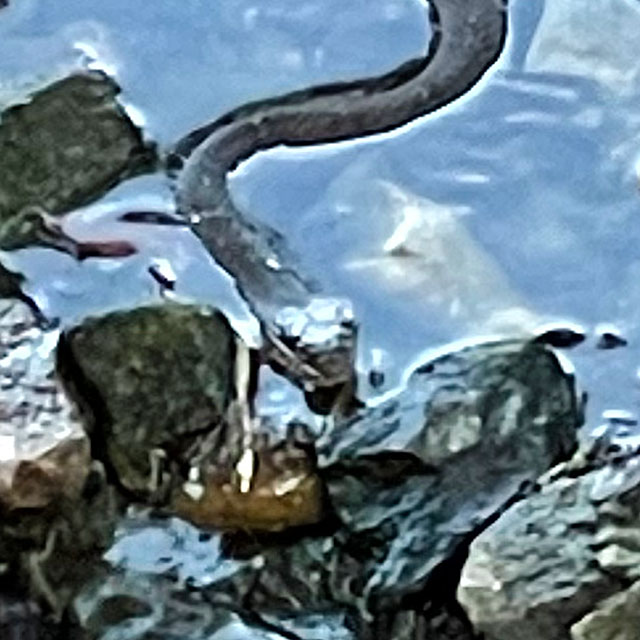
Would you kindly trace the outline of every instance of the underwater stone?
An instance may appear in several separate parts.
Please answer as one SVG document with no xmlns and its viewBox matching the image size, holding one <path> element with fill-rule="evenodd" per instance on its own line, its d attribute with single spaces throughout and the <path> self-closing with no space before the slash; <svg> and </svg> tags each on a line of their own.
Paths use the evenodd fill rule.
<svg viewBox="0 0 640 640">
<path fill-rule="evenodd" d="M 30 310 L 21 302 L 0 301 L 0 410 L 2 419 L 0 423 L 0 508 L 6 510 L 51 508 L 62 497 L 73 499 L 78 497 L 84 484 L 90 465 L 89 441 L 73 403 L 69 400 L 55 374 L 55 348 L 59 333 L 54 330 L 45 331 L 36 323 Z"/>
</svg>

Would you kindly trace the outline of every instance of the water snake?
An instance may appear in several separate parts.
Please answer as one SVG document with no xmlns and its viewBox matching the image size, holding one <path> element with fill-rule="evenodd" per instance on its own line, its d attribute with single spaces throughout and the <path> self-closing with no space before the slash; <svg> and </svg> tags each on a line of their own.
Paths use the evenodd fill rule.
<svg viewBox="0 0 640 640">
<path fill-rule="evenodd" d="M 294 146 L 322 144 L 384 132 L 398 127 L 448 104 L 469 90 L 495 61 L 502 51 L 507 29 L 506 0 L 430 0 L 429 15 L 433 35 L 423 56 L 409 61 L 382 76 L 323 85 L 244 105 L 189 133 L 176 144 L 168 162 L 170 173 L 174 176 L 178 209 L 192 224 L 194 230 L 219 264 L 233 276 L 239 289 L 265 328 L 275 327 L 278 311 L 285 307 L 304 310 L 319 292 L 317 286 L 294 269 L 282 235 L 238 210 L 228 189 L 228 174 L 242 162 L 256 153 L 279 145 Z M 328 380 L 346 374 L 334 360 L 326 366 Z"/>
<path fill-rule="evenodd" d="M 236 208 L 228 190 L 227 174 L 256 152 L 280 145 L 295 146 L 321 144 L 365 136 L 390 130 L 444 106 L 463 94 L 474 85 L 501 53 L 506 33 L 506 13 L 504 0 L 430 0 L 430 18 L 433 35 L 424 56 L 407 62 L 385 75 L 361 80 L 323 85 L 244 105 L 190 133 L 176 144 L 172 161 L 181 165 L 177 182 L 177 198 L 180 211 L 194 220 L 194 228 L 206 246 L 222 266 L 232 274 L 245 294 L 255 305 L 266 289 L 281 297 L 280 303 L 306 303 L 311 288 L 302 278 L 283 268 L 270 268 L 261 262 L 278 249 L 269 242 L 275 234 L 272 230 L 261 236 L 266 231 Z"/>
<path fill-rule="evenodd" d="M 342 387 L 350 391 L 348 381 L 353 375 L 354 325 L 349 325 L 348 311 L 335 302 L 335 326 L 346 329 L 337 342 L 320 339 L 311 351 L 307 342 L 287 333 L 281 322 L 284 310 L 294 310 L 288 316 L 310 316 L 314 335 L 326 336 L 326 307 L 314 315 L 323 296 L 316 285 L 301 275 L 287 254 L 285 237 L 239 210 L 228 189 L 228 173 L 256 152 L 280 145 L 310 145 L 355 138 L 389 130 L 446 105 L 472 87 L 501 53 L 506 33 L 506 4 L 501 0 L 431 0 L 430 14 L 433 36 L 425 54 L 380 77 L 324 85 L 245 105 L 196 130 L 178 142 L 167 162 L 170 175 L 174 176 L 178 212 L 189 221 L 209 252 L 232 277 L 265 331 L 266 361 L 305 387 L 311 397 L 327 396 L 331 411 L 336 405 L 332 390 Z M 251 362 L 247 355 L 243 367 L 236 358 L 236 398 L 223 429 L 212 433 L 212 444 L 196 443 L 201 453 L 193 459 L 188 481 L 178 490 L 173 504 L 179 514 L 203 526 L 276 530 L 322 519 L 323 497 L 311 454 L 289 441 L 282 451 L 262 440 L 252 417 Z"/>
</svg>

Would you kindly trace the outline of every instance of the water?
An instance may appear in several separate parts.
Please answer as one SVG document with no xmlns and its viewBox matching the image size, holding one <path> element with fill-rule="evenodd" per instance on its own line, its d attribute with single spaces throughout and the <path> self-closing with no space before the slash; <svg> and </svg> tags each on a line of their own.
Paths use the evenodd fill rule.
<svg viewBox="0 0 640 640">
<path fill-rule="evenodd" d="M 502 59 L 472 92 L 448 108 L 387 135 L 312 149 L 274 149 L 246 161 L 232 177 L 232 192 L 240 206 L 285 233 L 305 268 L 331 293 L 350 297 L 362 327 L 359 362 L 362 371 L 381 362 L 386 384 L 377 390 L 361 385 L 364 397 L 393 388 L 420 353 L 462 339 L 497 334 L 523 334 L 547 323 L 578 323 L 589 334 L 586 341 L 569 353 L 588 396 L 588 429 L 598 427 L 606 411 L 638 412 L 638 360 L 634 349 L 640 338 L 640 297 L 637 292 L 640 198 L 637 187 L 640 152 L 640 44 L 634 36 L 640 27 L 640 1 L 513 0 L 510 4 L 510 36 Z M 163 150 L 188 131 L 242 103 L 324 81 L 355 78 L 387 70 L 422 51 L 429 36 L 425 6 L 416 0 L 307 0 L 271 0 L 253 4 L 248 0 L 155 2 L 152 9 L 121 0 L 96 5 L 85 0 L 70 0 L 62 6 L 37 0 L 16 0 L 0 13 L 0 104 L 40 80 L 88 64 L 112 70 L 123 89 L 123 100 Z M 257 326 L 227 276 L 218 270 L 189 231 L 118 223 L 117 216 L 140 207 L 172 208 L 171 195 L 163 176 L 139 178 L 68 218 L 67 230 L 81 237 L 131 237 L 141 251 L 135 258 L 78 264 L 51 251 L 24 251 L 10 258 L 30 276 L 30 286 L 47 311 L 69 324 L 90 313 L 156 299 L 160 292 L 146 270 L 153 259 L 166 258 L 178 276 L 178 294 L 219 304 L 246 338 L 257 341 Z M 628 341 L 627 348 L 596 350 L 599 325 L 612 324 Z"/>
</svg>

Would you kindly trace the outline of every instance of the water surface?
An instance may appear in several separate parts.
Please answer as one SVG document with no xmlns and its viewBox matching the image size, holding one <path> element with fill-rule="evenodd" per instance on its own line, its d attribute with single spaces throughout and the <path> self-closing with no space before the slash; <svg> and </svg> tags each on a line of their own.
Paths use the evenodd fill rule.
<svg viewBox="0 0 640 640">
<path fill-rule="evenodd" d="M 305 270 L 317 278 L 328 292 L 351 298 L 362 329 L 358 363 L 363 371 L 374 364 L 386 370 L 385 390 L 398 383 L 418 354 L 456 341 L 494 334 L 523 334 L 547 323 L 577 323 L 589 333 L 586 341 L 569 354 L 589 395 L 588 428 L 596 428 L 607 411 L 638 412 L 637 345 L 640 339 L 639 199 L 636 168 L 640 149 L 640 40 L 640 1 L 513 0 L 510 4 L 510 35 L 503 57 L 476 88 L 455 104 L 387 135 L 310 149 L 274 149 L 245 162 L 232 177 L 232 193 L 240 206 L 284 233 Z M 131 112 L 163 149 L 193 128 L 242 103 L 313 84 L 383 72 L 422 51 L 430 38 L 425 4 L 416 0 L 283 0 L 157 1 L 151 6 L 117 0 L 99 4 L 81 0 L 55 4 L 37 0 L 16 0 L 0 13 L 0 102 L 8 103 L 25 88 L 85 64 L 114 72 Z M 67 229 L 80 236 L 128 236 L 138 244 L 141 254 L 129 259 L 79 264 L 50 251 L 25 251 L 11 257 L 31 278 L 31 288 L 48 312 L 71 324 L 86 314 L 157 299 L 159 289 L 146 270 L 153 259 L 167 259 L 178 275 L 178 294 L 215 303 L 229 313 L 242 334 L 256 341 L 257 325 L 228 277 L 217 269 L 190 231 L 116 223 L 118 215 L 138 207 L 172 209 L 172 195 L 164 176 L 150 176 L 125 183 L 96 204 L 70 215 Z M 615 327 L 628 341 L 628 347 L 608 351 L 596 350 L 597 333 L 603 325 Z M 363 384 L 360 391 L 367 398 L 376 392 Z"/>
</svg>

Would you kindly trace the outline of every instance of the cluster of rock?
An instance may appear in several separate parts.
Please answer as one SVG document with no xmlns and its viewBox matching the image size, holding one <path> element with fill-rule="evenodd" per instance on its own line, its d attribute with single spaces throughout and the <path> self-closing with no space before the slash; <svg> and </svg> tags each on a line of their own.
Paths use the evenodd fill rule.
<svg viewBox="0 0 640 640">
<path fill-rule="evenodd" d="M 540 340 L 503 340 L 460 347 L 419 364 L 395 393 L 367 407 L 350 401 L 322 408 L 324 428 L 318 437 L 302 424 L 288 424 L 263 435 L 261 417 L 251 412 L 256 362 L 220 312 L 207 306 L 164 301 L 152 306 L 106 314 L 64 331 L 47 324 L 24 301 L 21 278 L 8 271 L 1 278 L 0 335 L 0 635 L 4 638 L 187 639 L 420 640 L 471 639 L 630 640 L 638 635 L 640 520 L 640 455 L 635 447 L 603 438 L 588 448 L 577 448 L 583 408 L 573 375 L 565 370 L 554 351 Z M 32 138 L 38 148 L 48 150 L 18 182 L 17 173 L 0 177 L 0 247 L 53 241 L 24 209 L 36 205 L 56 215 L 100 194 L 115 181 L 154 165 L 153 152 L 114 102 L 115 86 L 104 75 L 80 74 L 57 83 L 26 104 L 5 112 L 0 128 L 0 147 L 10 149 L 8 166 L 20 167 L 20 153 L 34 155 L 20 127 L 54 126 Z M 70 108 L 89 118 L 86 147 L 63 138 L 58 118 Z M 71 130 L 72 138 L 85 140 L 85 128 Z M 299 371 L 288 376 L 301 385 Z M 310 405 L 317 401 L 305 386 Z"/>
</svg>

